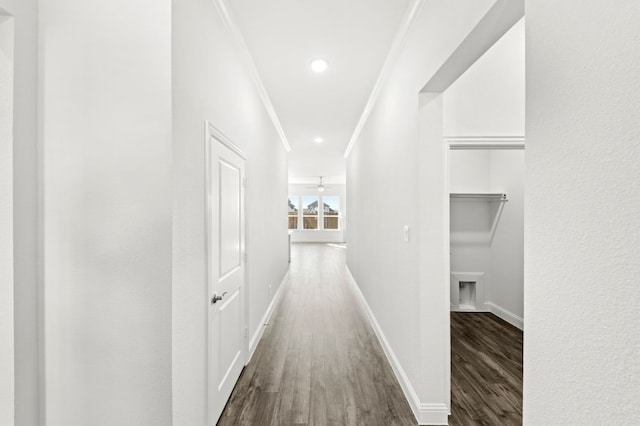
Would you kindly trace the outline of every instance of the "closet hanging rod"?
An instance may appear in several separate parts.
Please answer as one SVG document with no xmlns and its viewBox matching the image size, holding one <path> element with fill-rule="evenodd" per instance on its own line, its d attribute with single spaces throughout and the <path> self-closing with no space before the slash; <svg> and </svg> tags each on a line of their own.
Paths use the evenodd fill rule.
<svg viewBox="0 0 640 426">
<path fill-rule="evenodd" d="M 453 199 L 481 200 L 492 201 L 508 201 L 506 194 L 502 193 L 450 193 L 450 198 Z"/>
</svg>

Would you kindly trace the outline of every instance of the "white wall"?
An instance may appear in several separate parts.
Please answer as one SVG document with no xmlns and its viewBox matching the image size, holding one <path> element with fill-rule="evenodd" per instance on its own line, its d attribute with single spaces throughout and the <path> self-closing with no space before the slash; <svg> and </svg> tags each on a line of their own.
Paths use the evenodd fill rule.
<svg viewBox="0 0 640 426">
<path fill-rule="evenodd" d="M 640 416 L 640 332 L 638 328 L 638 287 L 636 283 L 640 270 L 640 144 L 640 78 L 639 32 L 640 10 L 637 1 L 624 0 L 616 2 L 571 0 L 559 2 L 527 0 L 527 135 L 525 229 L 525 315 L 527 322 L 524 338 L 524 423 L 529 425 L 598 424 L 636 425 Z"/>
<path fill-rule="evenodd" d="M 100 425 L 168 425 L 172 424 L 171 391 L 171 200 L 171 1 L 150 0 L 105 2 L 65 0 L 40 0 L 41 133 L 44 161 L 44 294 L 45 300 L 46 424 L 51 426 Z"/>
<path fill-rule="evenodd" d="M 13 208 L 13 79 L 14 57 L 13 51 L 14 31 L 13 18 L 6 15 L 0 9 L 0 272 L 0 339 L 0 424 L 12 425 L 14 421 L 14 302 Z"/>
<path fill-rule="evenodd" d="M 490 309 L 505 320 L 521 328 L 524 317 L 523 307 L 524 299 L 524 207 L 525 200 L 524 185 L 524 176 L 526 152 L 521 150 L 496 150 L 491 152 L 491 192 L 506 193 L 508 200 L 504 205 L 503 210 L 491 245 L 490 268 L 490 283 L 487 289 L 486 300 L 491 303 Z"/>
<path fill-rule="evenodd" d="M 324 192 L 320 193 L 313 188 L 306 188 L 309 186 L 313 186 L 313 184 L 289 184 L 289 195 L 298 196 L 340 196 L 340 211 L 339 230 L 296 230 L 291 237 L 291 242 L 331 242 L 336 243 L 345 241 L 345 237 L 347 220 L 346 219 L 347 215 L 346 184 L 328 184 Z"/>
<path fill-rule="evenodd" d="M 13 215 L 13 238 L 3 230 L 1 239 L 6 244 L 12 244 L 13 260 L 13 299 L 1 298 L 3 302 L 11 300 L 13 313 L 3 306 L 0 311 L 13 319 L 15 345 L 12 351 L 12 356 L 15 363 L 15 387 L 11 385 L 11 393 L 15 396 L 15 426 L 32 426 L 37 424 L 39 411 L 38 386 L 39 355 L 38 312 L 37 245 L 39 229 L 37 215 L 38 194 L 37 121 L 37 0 L 0 0 L 0 9 L 13 16 L 14 33 L 13 84 L 14 99 L 19 101 L 13 103 L 13 122 L 12 171 L 13 197 L 12 201 Z M 12 415 L 14 411 L 12 407 L 0 407 L 1 415 Z M 11 157 L 4 156 L 12 151 L 4 151 L 1 157 L 5 161 L 11 161 Z M 11 173 L 11 169 L 3 165 L 0 169 L 5 173 Z M 10 382 L 0 379 L 0 383 L 8 387 Z M 9 403 L 10 399 L 1 398 L 2 403 Z M 4 362 L 0 361 L 0 368 L 4 368 Z M 10 101 L 4 95 L 2 101 Z M 3 324 L 12 324 L 2 319 Z M 4 419 L 0 419 L 0 424 L 5 424 Z M 11 270 L 2 266 L 0 270 Z M 4 32 L 8 28 L 3 24 Z M 3 200 L 11 200 L 2 196 Z"/>
<path fill-rule="evenodd" d="M 44 165 L 44 276 L 46 324 L 46 422 L 51 425 L 205 424 L 206 408 L 206 318 L 207 300 L 204 248 L 204 120 L 209 120 L 248 153 L 247 172 L 249 329 L 257 331 L 274 294 L 287 270 L 286 205 L 273 209 L 262 208 L 287 197 L 287 164 L 285 152 L 233 43 L 211 1 L 110 3 L 41 1 L 41 125 Z M 273 183 L 268 192 L 260 185 L 267 180 Z"/>
<path fill-rule="evenodd" d="M 492 220 L 496 212 L 490 208 L 498 205 L 484 201 L 457 200 L 453 199 L 450 204 L 450 267 L 452 272 L 485 272 L 485 290 L 491 283 L 490 260 L 492 251 L 489 240 Z M 451 193 L 491 193 L 490 176 L 491 152 L 487 150 L 452 150 L 449 155 L 449 189 Z M 478 306 L 480 310 L 486 306 Z M 485 297 L 489 292 L 485 291 Z"/>
<path fill-rule="evenodd" d="M 441 95 L 421 94 L 420 98 L 418 147 L 419 175 L 418 199 L 419 203 L 419 297 L 418 302 L 420 334 L 419 339 L 421 358 L 421 375 L 418 379 L 419 401 L 432 409 L 418 417 L 422 424 L 440 424 L 446 422 L 450 400 L 450 382 L 448 374 L 450 366 L 450 347 L 449 340 L 450 319 L 448 299 L 449 289 L 449 252 L 443 250 L 449 225 L 448 210 L 449 196 L 445 189 L 444 145 L 442 141 L 443 108 Z"/>
<path fill-rule="evenodd" d="M 444 92 L 444 113 L 443 122 L 445 136 L 463 137 L 468 136 L 524 136 L 525 122 L 525 22 L 524 17 L 502 37 Z"/>
<path fill-rule="evenodd" d="M 172 69 L 173 73 L 173 245 L 173 425 L 178 426 L 204 425 L 206 421 L 206 388 L 207 382 L 206 345 L 206 324 L 209 295 L 207 295 L 205 245 L 205 198 L 204 121 L 209 120 L 247 153 L 247 231 L 249 316 L 249 336 L 254 336 L 262 325 L 262 319 L 288 267 L 287 250 L 287 161 L 286 153 L 259 97 L 250 74 L 213 2 L 209 0 L 184 0 L 173 3 Z"/>
<path fill-rule="evenodd" d="M 347 168 L 348 240 L 347 259 L 348 266 L 378 321 L 420 404 L 427 404 L 420 407 L 422 419 L 445 421 L 449 396 L 447 390 L 447 347 L 445 328 L 448 308 L 441 303 L 448 292 L 448 276 L 444 284 L 442 251 L 444 234 L 442 149 L 441 144 L 427 144 L 428 136 L 419 136 L 418 94 L 424 85 L 446 60 L 486 12 L 492 2 L 449 1 L 445 2 L 427 2 L 419 14 L 382 92 L 349 158 Z M 403 242 L 403 226 L 410 226 L 410 242 Z M 434 215 L 433 221 L 423 220 L 427 212 Z M 421 243 L 425 238 L 431 240 L 430 244 Z M 430 226 L 421 228 L 426 222 Z"/>
<path fill-rule="evenodd" d="M 450 154 L 449 175 L 449 189 L 451 193 L 485 193 L 490 191 L 490 162 L 491 154 L 489 150 L 451 150 Z"/>
<path fill-rule="evenodd" d="M 425 95 L 419 99 L 419 93 L 435 75 L 440 75 L 439 81 L 455 81 L 464 70 L 458 68 L 472 58 L 477 58 L 521 17 L 522 9 L 518 2 L 492 1 L 474 2 L 460 1 L 426 2 L 407 36 L 406 41 L 348 160 L 347 171 L 347 189 L 349 214 L 347 263 L 375 316 L 411 387 L 410 401 L 422 422 L 446 422 L 449 402 L 449 370 L 448 311 L 449 278 L 444 266 L 450 262 L 443 249 L 444 230 L 448 228 L 445 206 L 448 202 L 445 187 L 442 117 L 442 96 Z M 403 242 L 403 226 L 410 226 L 410 242 Z M 467 39 L 472 30 L 478 37 Z M 446 78 L 437 73 L 445 68 Z"/>
</svg>

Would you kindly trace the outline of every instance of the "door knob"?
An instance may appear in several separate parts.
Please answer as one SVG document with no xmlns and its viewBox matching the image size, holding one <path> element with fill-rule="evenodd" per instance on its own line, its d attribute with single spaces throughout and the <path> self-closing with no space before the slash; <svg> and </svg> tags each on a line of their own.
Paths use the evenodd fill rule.
<svg viewBox="0 0 640 426">
<path fill-rule="evenodd" d="M 218 301 L 222 300 L 223 298 L 227 293 L 228 292 L 223 292 L 222 295 L 218 296 L 215 292 L 211 300 L 211 304 L 215 304 Z"/>
</svg>

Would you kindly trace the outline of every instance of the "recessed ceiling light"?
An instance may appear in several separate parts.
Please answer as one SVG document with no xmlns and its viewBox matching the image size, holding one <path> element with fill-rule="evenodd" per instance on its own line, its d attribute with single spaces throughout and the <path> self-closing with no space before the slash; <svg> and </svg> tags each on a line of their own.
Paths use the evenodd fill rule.
<svg viewBox="0 0 640 426">
<path fill-rule="evenodd" d="M 313 71 L 317 73 L 321 73 L 327 70 L 328 66 L 328 62 L 326 60 L 322 59 L 315 59 L 311 61 L 310 66 Z"/>
<path fill-rule="evenodd" d="M 319 137 L 315 137 L 317 138 L 314 138 L 314 142 L 317 143 L 321 143 L 323 142 L 323 138 Z"/>
</svg>

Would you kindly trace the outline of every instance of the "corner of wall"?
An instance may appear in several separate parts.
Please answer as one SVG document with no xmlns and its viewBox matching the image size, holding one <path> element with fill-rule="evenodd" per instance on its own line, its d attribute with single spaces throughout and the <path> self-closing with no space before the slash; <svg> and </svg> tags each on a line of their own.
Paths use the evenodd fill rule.
<svg viewBox="0 0 640 426">
<path fill-rule="evenodd" d="M 427 424 L 432 425 L 444 425 L 448 424 L 448 419 L 449 409 L 446 404 L 422 403 L 411 381 L 406 373 L 368 303 L 353 276 L 348 266 L 345 266 L 348 283 L 365 312 L 370 323 L 399 383 L 415 417 L 419 424 L 423 425 Z"/>
</svg>

